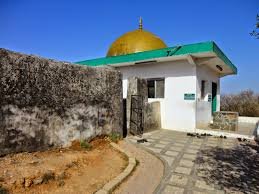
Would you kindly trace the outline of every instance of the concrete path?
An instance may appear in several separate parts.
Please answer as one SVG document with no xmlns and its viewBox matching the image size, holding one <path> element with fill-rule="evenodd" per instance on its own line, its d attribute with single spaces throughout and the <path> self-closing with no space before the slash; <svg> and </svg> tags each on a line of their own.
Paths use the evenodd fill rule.
<svg viewBox="0 0 259 194">
<path fill-rule="evenodd" d="M 159 184 L 163 176 L 164 170 L 164 166 L 160 159 L 142 149 L 137 147 L 133 144 L 126 141 L 128 140 L 121 141 L 118 145 L 129 152 L 138 160 L 138 164 L 135 170 L 130 177 L 129 177 L 112 193 L 117 194 L 149 194 L 153 193 Z"/>
<path fill-rule="evenodd" d="M 200 165 L 196 160 L 203 159 L 207 156 L 202 157 L 202 150 L 207 149 L 211 149 L 215 147 L 220 148 L 226 149 L 231 148 L 236 145 L 237 141 L 234 139 L 226 138 L 228 139 L 223 139 L 212 137 L 206 137 L 200 138 L 187 136 L 187 134 L 173 131 L 165 130 L 158 130 L 149 134 L 145 134 L 144 137 L 149 141 L 140 145 L 145 146 L 145 148 L 158 155 L 166 162 L 166 174 L 164 179 L 161 183 L 159 187 L 156 191 L 156 193 L 170 194 L 177 193 L 177 194 L 184 193 L 192 193 L 196 194 L 201 193 L 225 193 L 222 187 L 210 183 L 205 179 L 207 175 L 202 174 L 202 172 L 207 172 L 198 170 L 201 166 L 205 168 L 212 168 L 209 166 L 205 166 L 208 164 Z M 127 137 L 131 142 L 139 145 L 136 140 L 140 138 L 134 137 Z M 145 175 L 149 177 L 151 172 Z M 153 170 L 156 168 L 155 164 Z"/>
</svg>

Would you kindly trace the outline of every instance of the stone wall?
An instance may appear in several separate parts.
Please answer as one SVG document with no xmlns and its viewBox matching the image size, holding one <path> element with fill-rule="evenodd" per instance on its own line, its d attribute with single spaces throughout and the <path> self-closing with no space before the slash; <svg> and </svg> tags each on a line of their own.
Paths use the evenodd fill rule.
<svg viewBox="0 0 259 194">
<path fill-rule="evenodd" d="M 98 135 L 110 133 L 112 131 L 122 133 L 122 83 L 121 74 L 117 71 L 105 68 L 94 68 L 50 60 L 28 55 L 12 52 L 4 49 L 0 49 L 0 155 L 8 154 L 13 152 L 42 150 L 50 147 L 65 146 L 69 146 L 73 140 L 90 139 Z"/>
<path fill-rule="evenodd" d="M 148 93 L 147 80 L 142 78 L 134 77 L 132 77 L 128 79 L 127 100 L 127 127 L 129 131 L 132 126 L 130 124 L 131 99 L 131 95 L 138 95 L 142 96 L 143 102 L 143 119 L 144 125 L 143 123 L 144 128 L 144 132 L 145 132 L 151 129 L 160 129 L 161 127 L 161 119 L 160 106 L 160 102 L 156 102 L 148 103 Z"/>
<path fill-rule="evenodd" d="M 131 96 L 134 95 L 141 95 L 143 98 L 143 106 L 147 103 L 148 99 L 147 82 L 145 79 L 143 79 L 135 77 L 130 77 L 132 78 L 128 78 L 127 98 L 127 128 L 129 131 L 130 125 L 130 120 L 131 102 Z"/>
<path fill-rule="evenodd" d="M 237 131 L 238 125 L 238 114 L 237 112 L 219 111 L 213 113 L 213 124 L 211 126 L 212 128 L 217 129 L 228 131 Z"/>
</svg>

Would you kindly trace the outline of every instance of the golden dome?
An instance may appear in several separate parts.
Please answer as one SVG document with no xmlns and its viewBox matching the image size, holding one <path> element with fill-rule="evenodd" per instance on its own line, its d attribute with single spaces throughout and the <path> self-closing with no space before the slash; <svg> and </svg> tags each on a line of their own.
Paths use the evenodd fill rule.
<svg viewBox="0 0 259 194">
<path fill-rule="evenodd" d="M 126 33 L 113 42 L 109 49 L 107 53 L 107 56 L 115 56 L 122 55 L 139 52 L 164 48 L 168 47 L 167 46 L 160 38 L 149 32 L 142 29 L 142 20 L 140 17 L 139 29 Z"/>
</svg>

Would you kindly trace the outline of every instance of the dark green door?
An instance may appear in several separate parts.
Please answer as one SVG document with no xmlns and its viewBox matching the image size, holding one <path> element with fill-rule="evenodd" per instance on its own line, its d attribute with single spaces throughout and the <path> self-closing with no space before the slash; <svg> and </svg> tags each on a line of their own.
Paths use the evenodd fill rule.
<svg viewBox="0 0 259 194">
<path fill-rule="evenodd" d="M 212 82 L 212 113 L 214 113 L 217 109 L 217 83 Z"/>
</svg>

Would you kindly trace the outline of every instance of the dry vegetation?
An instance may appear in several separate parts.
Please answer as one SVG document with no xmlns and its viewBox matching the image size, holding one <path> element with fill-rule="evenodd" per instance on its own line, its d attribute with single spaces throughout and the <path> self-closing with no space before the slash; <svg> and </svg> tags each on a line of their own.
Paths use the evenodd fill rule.
<svg viewBox="0 0 259 194">
<path fill-rule="evenodd" d="M 221 97 L 221 110 L 224 111 L 230 111 L 239 112 L 240 117 L 241 116 L 244 116 L 259 117 L 259 94 L 257 94 L 250 90 L 245 90 L 247 91 L 243 91 L 237 94 L 223 95 Z"/>
</svg>

